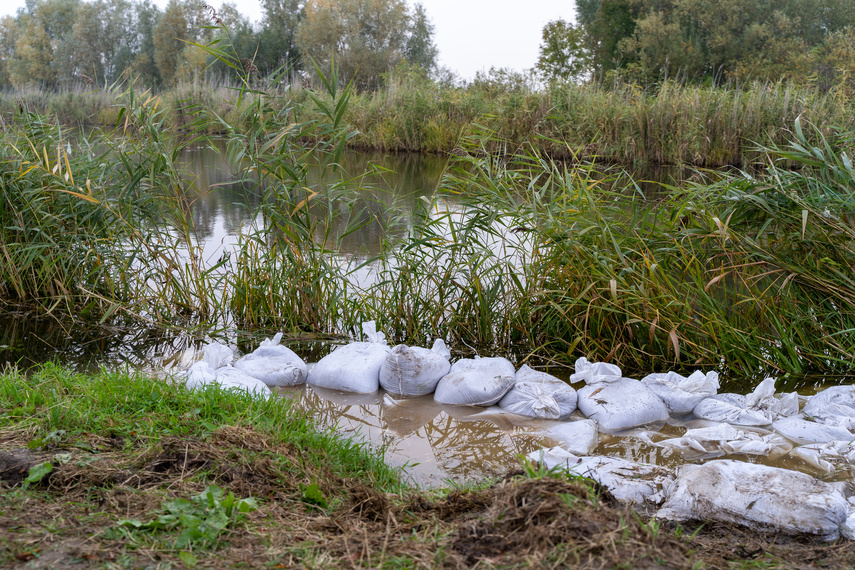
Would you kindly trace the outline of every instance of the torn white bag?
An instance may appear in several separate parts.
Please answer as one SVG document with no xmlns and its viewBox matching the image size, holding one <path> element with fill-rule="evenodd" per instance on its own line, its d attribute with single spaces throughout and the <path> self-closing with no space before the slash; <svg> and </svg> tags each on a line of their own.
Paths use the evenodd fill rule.
<svg viewBox="0 0 855 570">
<path fill-rule="evenodd" d="M 729 460 L 716 460 L 699 465 L 685 465 L 678 468 L 676 480 L 665 489 L 666 500 L 655 517 L 675 521 L 695 520 L 704 521 L 719 521 L 738 524 L 760 531 L 790 534 L 815 534 L 832 541 L 838 537 L 841 524 L 846 520 L 849 506 L 843 494 L 833 486 L 808 475 L 789 470 Z"/>
</svg>

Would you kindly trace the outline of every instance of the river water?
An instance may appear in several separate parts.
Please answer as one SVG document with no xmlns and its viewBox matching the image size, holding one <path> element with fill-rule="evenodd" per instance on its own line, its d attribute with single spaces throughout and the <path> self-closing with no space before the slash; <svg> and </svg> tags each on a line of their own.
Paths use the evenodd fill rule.
<svg viewBox="0 0 855 570">
<path fill-rule="evenodd" d="M 542 433 L 555 423 L 499 413 L 494 409 L 468 408 L 438 405 L 431 397 L 398 400 L 382 392 L 362 396 L 305 386 L 295 389 L 280 390 L 280 397 L 293 400 L 297 406 L 307 410 L 323 425 L 367 441 L 393 465 L 401 466 L 413 481 L 422 485 L 458 484 L 517 468 L 521 457 L 540 448 L 557 444 Z M 144 330 L 115 321 L 99 327 L 71 326 L 52 319 L 39 319 L 25 313 L 0 314 L 0 363 L 7 362 L 25 367 L 52 360 L 84 372 L 125 366 L 167 378 L 181 378 L 200 345 L 199 340 L 178 331 Z M 379 252 L 381 241 L 406 230 L 405 219 L 422 196 L 432 196 L 447 162 L 443 157 L 362 153 L 350 152 L 341 161 L 343 180 L 362 174 L 359 191 L 375 211 L 365 225 L 342 240 L 343 254 L 364 259 Z M 203 148 L 184 155 L 197 190 L 192 213 L 205 259 L 211 264 L 236 245 L 240 233 L 262 222 L 256 217 L 261 196 L 250 187 L 237 183 L 219 153 Z M 638 432 L 602 434 L 595 453 L 666 465 L 677 465 L 687 460 L 680 454 L 655 445 L 656 441 L 681 435 L 687 429 L 679 421 Z M 851 382 L 850 378 L 782 378 L 777 388 L 812 393 L 824 385 Z M 315 362 L 331 349 L 327 343 L 306 341 L 288 344 L 308 362 Z M 260 340 L 227 330 L 220 338 L 242 353 L 252 351 Z M 812 471 L 809 467 L 785 456 L 774 460 L 760 457 L 751 460 Z M 654 172 L 634 176 L 672 182 L 680 173 Z M 566 380 L 571 371 L 553 367 L 546 371 Z M 386 223 L 392 218 L 405 220 L 399 227 Z M 655 194 L 655 183 L 647 183 L 645 190 Z"/>
</svg>

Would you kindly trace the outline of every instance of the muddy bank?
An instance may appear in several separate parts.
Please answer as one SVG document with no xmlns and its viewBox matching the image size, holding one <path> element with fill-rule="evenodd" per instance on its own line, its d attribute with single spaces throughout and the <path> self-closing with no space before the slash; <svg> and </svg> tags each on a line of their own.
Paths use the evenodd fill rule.
<svg viewBox="0 0 855 570">
<path fill-rule="evenodd" d="M 228 426 L 217 429 L 206 439 L 169 437 L 155 444 L 89 435 L 72 446 L 27 450 L 29 434 L 5 432 L 0 440 L 0 481 L 5 505 L 0 511 L 0 563 L 5 567 L 47 568 L 60 566 L 105 567 L 119 563 L 130 566 L 180 564 L 182 551 L 169 545 L 174 537 L 121 531 L 121 519 L 149 520 L 169 497 L 190 497 L 213 483 L 241 497 L 256 497 L 260 507 L 222 536 L 213 547 L 190 549 L 198 567 L 225 568 L 239 565 L 289 567 L 437 567 L 448 568 L 537 566 L 595 568 L 709 567 L 726 568 L 751 562 L 786 568 L 845 568 L 855 566 L 855 543 L 825 543 L 810 537 L 788 538 L 754 533 L 722 524 L 667 525 L 650 522 L 615 501 L 608 492 L 588 481 L 521 471 L 507 474 L 485 488 L 444 492 L 382 493 L 359 479 L 333 477 L 319 468 L 290 479 L 282 466 L 307 464 L 302 450 L 245 427 Z M 31 466 L 53 460 L 54 470 L 27 490 L 20 486 Z M 319 500 L 308 500 L 306 490 L 309 483 L 318 485 Z"/>
</svg>

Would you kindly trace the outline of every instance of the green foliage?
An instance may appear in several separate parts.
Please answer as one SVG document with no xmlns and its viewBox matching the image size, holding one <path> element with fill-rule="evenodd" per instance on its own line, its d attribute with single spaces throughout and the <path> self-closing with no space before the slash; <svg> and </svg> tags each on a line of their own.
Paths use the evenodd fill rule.
<svg viewBox="0 0 855 570">
<path fill-rule="evenodd" d="M 671 77 L 680 76 L 694 81 L 759 80 L 791 80 L 807 84 L 824 68 L 815 55 L 829 48 L 824 46 L 835 34 L 855 24 L 855 10 L 850 2 L 843 0 L 789 0 L 782 2 L 767 0 L 668 0 L 576 0 L 577 11 L 596 74 L 602 75 L 611 70 L 620 70 L 623 78 L 650 84 Z"/>
<path fill-rule="evenodd" d="M 312 483 L 307 485 L 301 483 L 300 488 L 302 495 L 302 500 L 309 505 L 315 507 L 322 509 L 326 509 L 328 506 L 328 502 L 324 496 L 324 495 L 317 483 Z"/>
<path fill-rule="evenodd" d="M 174 543 L 174 549 L 203 548 L 215 546 L 220 536 L 227 530 L 241 524 L 248 513 L 258 508 L 255 498 L 237 499 L 230 490 L 227 495 L 219 486 L 208 486 L 203 492 L 187 500 L 180 498 L 164 502 L 162 506 L 165 513 L 146 523 L 133 519 L 122 519 L 117 525 L 133 531 L 150 532 L 180 532 Z"/>
<path fill-rule="evenodd" d="M 338 68 L 337 72 L 344 83 L 353 83 L 358 91 L 373 91 L 381 86 L 382 75 L 393 69 L 406 58 L 429 71 L 436 59 L 436 49 L 432 42 L 433 29 L 421 4 L 416 4 L 414 16 L 410 15 L 406 3 L 402 0 L 309 0 L 305 6 L 305 16 L 297 32 L 296 42 L 302 53 L 323 69 L 330 69 L 334 61 Z"/>
<path fill-rule="evenodd" d="M 54 467 L 50 462 L 46 462 L 38 464 L 31 467 L 23 483 L 23 487 L 26 488 L 30 485 L 35 484 L 40 482 L 53 471 Z"/>
<path fill-rule="evenodd" d="M 541 74 L 549 81 L 564 80 L 578 81 L 588 69 L 589 64 L 588 55 L 583 43 L 584 38 L 582 28 L 561 20 L 555 20 L 547 24 L 543 29 L 539 55 L 536 67 Z"/>
</svg>

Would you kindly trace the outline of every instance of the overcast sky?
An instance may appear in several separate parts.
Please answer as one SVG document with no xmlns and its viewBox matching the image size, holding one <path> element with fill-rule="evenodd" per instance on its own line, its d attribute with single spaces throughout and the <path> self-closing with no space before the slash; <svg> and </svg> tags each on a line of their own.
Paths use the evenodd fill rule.
<svg viewBox="0 0 855 570">
<path fill-rule="evenodd" d="M 574 0 L 421 0 L 435 27 L 435 39 L 439 52 L 439 63 L 453 70 L 464 79 L 472 79 L 478 70 L 487 70 L 491 67 L 503 67 L 519 70 L 533 67 L 536 62 L 542 29 L 547 22 L 561 18 L 569 21 L 574 19 Z M 261 20 L 261 10 L 259 0 L 233 0 L 240 11 L 254 21 Z M 0 0 L 0 14 L 13 14 L 24 5 L 24 0 Z M 161 8 L 165 7 L 169 0 L 154 0 Z M 209 0 L 214 6 L 219 6 L 223 0 Z M 407 0 L 411 7 L 415 0 Z"/>
</svg>

